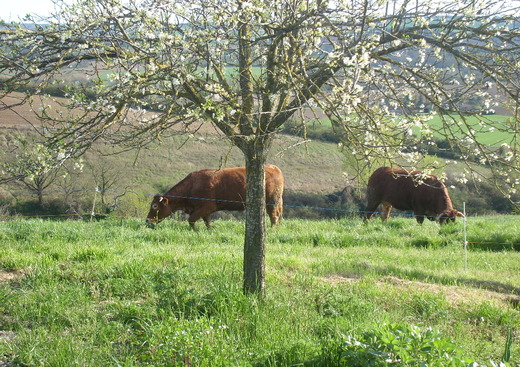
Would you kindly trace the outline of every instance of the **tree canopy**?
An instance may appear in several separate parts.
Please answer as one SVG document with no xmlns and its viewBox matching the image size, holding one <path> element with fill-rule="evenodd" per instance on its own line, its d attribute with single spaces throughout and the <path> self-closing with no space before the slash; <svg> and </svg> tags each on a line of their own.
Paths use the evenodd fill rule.
<svg viewBox="0 0 520 367">
<path fill-rule="evenodd" d="M 520 39 L 519 1 L 467 0 L 412 1 L 348 0 L 79 0 L 72 3 L 58 0 L 56 13 L 48 19 L 31 18 L 21 23 L 1 24 L 0 68 L 2 93 L 24 89 L 31 95 L 40 94 L 53 85 L 68 98 L 60 110 L 52 110 L 45 104 L 35 112 L 48 124 L 41 132 L 48 141 L 81 153 L 99 138 L 126 145 L 140 146 L 165 134 L 196 130 L 204 122 L 211 123 L 243 151 L 248 172 L 247 222 L 260 224 L 246 229 L 246 254 L 249 244 L 256 243 L 258 261 L 255 272 L 263 266 L 263 171 L 274 136 L 290 118 L 298 118 L 303 127 L 311 119 L 328 119 L 348 150 L 363 158 L 384 157 L 402 165 L 413 165 L 420 153 L 415 147 L 418 140 L 431 144 L 441 137 L 464 159 L 488 166 L 507 192 L 516 190 L 518 162 Z M 499 147 L 483 144 L 479 137 L 493 129 L 507 131 L 509 137 Z M 510 119 L 498 125 L 488 114 L 498 108 L 506 109 Z M 70 70 L 79 67 L 85 68 L 85 78 L 69 82 L 67 76 Z M 261 272 L 251 287 L 264 288 Z M 441 124 L 430 123 L 434 115 L 441 116 Z"/>
</svg>

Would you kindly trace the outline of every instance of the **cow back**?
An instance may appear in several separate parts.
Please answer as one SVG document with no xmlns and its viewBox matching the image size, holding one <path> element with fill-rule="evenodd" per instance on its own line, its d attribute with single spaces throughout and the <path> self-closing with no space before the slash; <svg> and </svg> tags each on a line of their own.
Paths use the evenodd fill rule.
<svg viewBox="0 0 520 367">
<path fill-rule="evenodd" d="M 189 199 L 188 205 L 199 207 L 200 206 L 208 206 L 213 208 L 213 210 L 244 210 L 246 186 L 245 168 L 241 167 L 236 168 L 214 169 L 207 169 L 193 172 L 187 177 L 189 184 L 186 188 L 186 195 Z"/>
<path fill-rule="evenodd" d="M 435 175 L 424 175 L 419 171 L 408 171 L 399 168 L 381 167 L 375 171 L 369 179 L 367 187 L 367 192 L 368 200 L 375 200 L 379 202 L 387 202 L 397 209 L 402 210 L 413 210 L 417 212 L 426 212 L 439 213 L 447 208 L 451 208 L 452 206 L 446 187 Z"/>
<path fill-rule="evenodd" d="M 206 169 L 190 173 L 179 185 L 182 183 L 182 187 L 176 189 L 177 195 L 186 197 L 185 206 L 210 206 L 215 210 L 244 210 L 246 198 L 246 171 L 245 167 L 233 167 L 235 168 L 213 169 Z M 284 179 L 281 171 L 277 166 L 271 165 L 266 165 L 266 203 L 276 204 L 280 203 L 283 192 Z"/>
</svg>

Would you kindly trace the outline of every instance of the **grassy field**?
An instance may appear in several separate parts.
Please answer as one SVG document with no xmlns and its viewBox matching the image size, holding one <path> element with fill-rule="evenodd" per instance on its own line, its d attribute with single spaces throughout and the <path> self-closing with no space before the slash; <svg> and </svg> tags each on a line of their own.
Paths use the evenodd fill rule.
<svg viewBox="0 0 520 367">
<path fill-rule="evenodd" d="M 379 337 L 382 344 L 393 346 L 401 361 L 383 365 L 414 365 L 404 362 L 406 353 L 435 356 L 435 351 L 445 353 L 429 361 L 429 366 L 461 365 L 472 360 L 491 366 L 490 359 L 499 363 L 504 353 L 508 331 L 512 329 L 511 365 L 520 360 L 517 334 L 520 324 L 520 252 L 514 250 L 514 244 L 520 243 L 520 222 L 514 217 L 469 218 L 467 223 L 469 248 L 466 264 L 463 248 L 463 222 L 441 228 L 434 222 L 420 226 L 408 218 L 392 218 L 387 225 L 376 219 L 364 225 L 359 219 L 321 221 L 287 220 L 267 233 L 267 294 L 264 300 L 242 294 L 243 221 L 217 220 L 213 230 L 190 231 L 186 222 L 169 220 L 150 230 L 141 220 L 113 218 L 96 222 L 73 221 L 15 220 L 0 223 L 0 366 L 377 366 L 364 354 L 357 353 Z"/>
<path fill-rule="evenodd" d="M 504 143 L 510 143 L 512 136 L 511 131 L 512 133 L 512 116 L 494 115 L 486 115 L 484 116 L 464 116 L 464 123 L 473 130 L 474 130 L 475 136 L 479 143 L 490 146 L 495 146 L 497 147 Z M 440 116 L 437 116 L 429 122 L 433 129 L 442 129 L 443 122 Z M 461 117 L 454 117 L 450 118 L 447 118 L 447 124 L 451 126 L 462 121 Z M 484 122 L 485 127 L 481 127 L 481 122 Z M 461 128 L 465 132 L 468 128 Z M 457 137 L 461 135 L 456 132 Z M 437 137 L 441 137 L 438 133 Z"/>
<path fill-rule="evenodd" d="M 433 135 L 437 138 L 443 139 L 445 135 L 438 132 L 443 130 L 444 124 L 453 127 L 460 123 L 461 125 L 460 130 L 467 131 L 469 126 L 474 131 L 475 137 L 480 144 L 497 147 L 504 143 L 510 143 L 512 138 L 513 125 L 512 121 L 513 117 L 504 115 L 494 115 L 464 116 L 464 120 L 459 116 L 454 115 L 445 117 L 446 124 L 438 114 L 427 123 L 434 131 L 438 131 Z M 330 120 L 326 118 L 322 118 L 309 124 L 307 128 L 322 131 L 327 131 L 331 126 Z M 460 131 L 455 127 L 455 136 L 461 136 Z M 415 133 L 420 134 L 417 128 Z"/>
<path fill-rule="evenodd" d="M 121 154 L 113 155 L 116 148 L 99 143 L 83 156 L 83 172 L 74 171 L 63 179 L 62 171 L 56 180 L 44 193 L 44 208 L 38 213 L 33 212 L 35 194 L 15 182 L 0 187 L 0 214 L 7 210 L 9 214 L 21 213 L 25 215 L 40 214 L 44 211 L 55 214 L 90 212 L 95 200 L 95 187 L 102 187 L 109 181 L 114 183 L 101 199 L 108 210 L 116 209 L 116 214 L 144 212 L 147 208 L 151 195 L 164 192 L 192 171 L 207 168 L 242 166 L 244 162 L 243 154 L 208 123 L 193 135 L 170 136 L 146 146 L 139 151 L 127 151 Z M 313 206 L 330 206 L 328 195 L 340 192 L 348 185 L 355 185 L 357 195 L 364 195 L 366 180 L 372 168 L 368 169 L 359 176 L 352 159 L 348 157 L 349 149 L 338 149 L 338 144 L 319 140 L 330 133 L 330 122 L 322 121 L 322 125 L 316 122 L 309 123 L 309 131 L 314 133 L 312 140 L 302 144 L 302 138 L 284 134 L 278 134 L 272 147 L 269 162 L 278 165 L 284 173 L 286 198 L 296 205 L 307 205 L 310 199 Z M 31 105 L 22 105 L 10 110 L 0 111 L 0 161 L 16 161 L 14 143 L 16 136 L 31 136 L 31 124 L 38 124 L 31 111 Z M 477 194 L 470 184 L 450 191 L 456 208 L 460 208 L 463 202 L 480 213 L 511 212 L 511 206 L 489 198 L 495 197 L 485 191 L 489 188 L 480 188 Z M 462 176 L 465 164 L 451 164 L 434 173 L 441 175 L 446 172 L 450 178 L 448 186 L 456 185 L 456 180 Z M 495 131 L 485 135 L 491 142 L 499 143 L 502 138 Z M 20 102 L 21 93 L 14 93 L 6 98 L 6 103 Z M 419 168 L 435 159 L 442 163 L 443 158 L 427 157 L 421 162 L 416 162 Z M 503 116 L 488 116 L 498 123 L 507 118 Z M 489 175 L 485 168 L 478 168 L 485 175 Z M 440 126 L 440 120 L 434 120 L 432 124 Z M 11 205 L 3 210 L 3 202 Z M 105 212 L 98 203 L 98 211 Z"/>
</svg>

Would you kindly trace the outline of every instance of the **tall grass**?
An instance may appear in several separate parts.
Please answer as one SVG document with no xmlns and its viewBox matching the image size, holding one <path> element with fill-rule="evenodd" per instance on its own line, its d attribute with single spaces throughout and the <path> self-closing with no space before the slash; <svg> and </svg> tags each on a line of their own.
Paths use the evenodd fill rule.
<svg viewBox="0 0 520 367">
<path fill-rule="evenodd" d="M 505 247 L 493 250 L 470 247 L 467 269 L 464 265 L 461 223 L 441 229 L 435 223 L 420 226 L 410 219 L 392 219 L 387 225 L 375 220 L 366 224 L 357 219 L 322 221 L 288 220 L 267 232 L 267 294 L 264 300 L 242 294 L 243 221 L 217 220 L 212 231 L 193 232 L 185 222 L 167 221 L 152 229 L 146 227 L 142 220 L 112 219 L 97 222 L 32 220 L 0 222 L 0 366 L 278 366 L 301 365 L 326 366 L 345 365 L 343 349 L 348 338 L 360 338 L 383 325 L 402 323 L 438 330 L 460 348 L 466 357 L 485 363 L 502 357 L 509 329 L 516 331 L 520 325 L 519 312 L 514 302 L 520 291 L 520 253 Z M 520 228 L 515 217 L 474 219 L 468 222 L 470 241 L 520 243 Z M 511 361 L 520 359 L 519 347 L 513 342 L 510 348 Z"/>
</svg>

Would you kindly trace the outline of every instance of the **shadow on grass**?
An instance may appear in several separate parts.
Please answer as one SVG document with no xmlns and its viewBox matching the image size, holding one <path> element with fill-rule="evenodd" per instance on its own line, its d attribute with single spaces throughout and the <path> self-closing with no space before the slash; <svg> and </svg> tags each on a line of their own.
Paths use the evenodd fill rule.
<svg viewBox="0 0 520 367">
<path fill-rule="evenodd" d="M 403 270 L 393 266 L 388 266 L 384 267 L 371 267 L 367 270 L 372 273 L 382 277 L 387 276 L 393 276 L 406 279 L 428 283 L 447 285 L 454 285 L 471 287 L 477 289 L 490 291 L 506 295 L 509 302 L 515 307 L 520 307 L 520 288 L 504 283 L 496 281 L 482 280 L 441 276 L 436 276 L 428 273 L 415 270 L 413 271 L 403 271 Z"/>
</svg>

